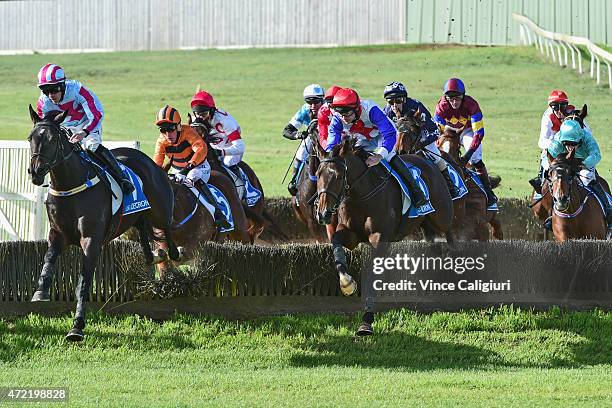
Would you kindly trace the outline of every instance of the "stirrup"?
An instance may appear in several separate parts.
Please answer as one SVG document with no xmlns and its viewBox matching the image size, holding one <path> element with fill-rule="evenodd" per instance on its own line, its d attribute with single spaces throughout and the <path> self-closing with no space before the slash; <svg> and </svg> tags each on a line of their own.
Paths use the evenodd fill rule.
<svg viewBox="0 0 612 408">
<path fill-rule="evenodd" d="M 544 221 L 543 226 L 544 228 L 549 231 L 552 231 L 552 216 L 550 216 Z"/>
</svg>

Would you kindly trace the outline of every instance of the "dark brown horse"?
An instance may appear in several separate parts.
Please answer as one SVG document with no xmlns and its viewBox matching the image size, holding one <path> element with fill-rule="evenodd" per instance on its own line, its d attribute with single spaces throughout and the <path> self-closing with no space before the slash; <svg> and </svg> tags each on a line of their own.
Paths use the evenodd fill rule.
<svg viewBox="0 0 612 408">
<path fill-rule="evenodd" d="M 292 197 L 292 204 L 293 212 L 300 221 L 307 226 L 312 237 L 319 243 L 330 242 L 331 236 L 326 234 L 326 228 L 317 222 L 314 203 L 317 193 L 317 185 L 316 172 L 319 166 L 320 161 L 317 148 L 309 152 L 308 161 L 304 163 L 298 178 L 297 183 L 298 192 L 295 197 Z M 312 120 L 307 130 L 308 137 L 311 139 L 313 146 L 318 145 L 319 139 L 317 125 L 317 120 Z M 327 229 L 329 230 L 333 227 L 333 221 Z"/>
<path fill-rule="evenodd" d="M 57 193 L 48 195 L 46 205 L 50 228 L 48 239 L 48 249 L 44 257 L 44 262 L 37 289 L 31 301 L 50 301 L 50 288 L 56 260 L 66 246 L 76 245 L 82 248 L 82 266 L 76 291 L 77 303 L 73 327 L 65 338 L 70 341 L 81 341 L 84 337 L 83 330 L 85 326 L 85 302 L 88 297 L 96 264 L 103 245 L 124 232 L 133 225 L 137 227 L 146 261 L 151 264 L 155 261 L 149 242 L 151 226 L 158 228 L 164 232 L 170 258 L 178 261 L 179 251 L 173 241 L 170 232 L 173 208 L 172 188 L 164 172 L 145 154 L 135 149 L 123 148 L 112 150 L 118 160 L 133 170 L 143 182 L 143 190 L 148 199 L 151 209 L 123 216 L 121 209 L 114 217 L 111 208 L 111 192 L 104 181 L 96 182 L 99 178 L 93 165 L 76 152 L 77 147 L 70 144 L 65 130 L 60 127 L 68 112 L 54 112 L 41 120 L 30 105 L 30 115 L 34 125 L 29 137 L 31 156 L 29 171 L 33 184 L 42 185 L 46 175 L 50 172 L 51 188 Z"/>
<path fill-rule="evenodd" d="M 603 211 L 594 194 L 589 193 L 584 187 L 578 174 L 581 167 L 581 160 L 573 158 L 575 152 L 573 148 L 569 153 L 561 155 L 554 159 L 548 154 L 550 166 L 548 172 L 547 187 L 550 192 L 553 204 L 552 221 L 552 231 L 556 241 L 564 241 L 572 239 L 606 239 L 607 225 Z M 605 191 L 610 192 L 607 182 L 603 179 L 599 178 Z"/>
<path fill-rule="evenodd" d="M 502 226 L 496 211 L 487 210 L 486 195 L 463 168 L 459 166 L 454 168 L 461 170 L 461 173 L 468 189 L 468 193 L 465 197 L 465 220 L 462 224 L 461 228 L 463 228 L 461 235 L 466 239 L 475 239 L 479 241 L 489 241 L 489 231 L 495 239 L 503 240 L 503 235 Z M 453 162 L 457 163 L 459 159 L 461 146 L 460 139 L 460 133 L 447 129 L 438 140 L 437 144 L 442 152 L 446 152 Z M 499 177 L 490 177 L 492 188 L 496 188 L 501 180 Z M 470 168 L 469 163 L 465 167 Z"/>
<path fill-rule="evenodd" d="M 420 111 L 417 110 L 413 116 L 407 116 L 401 117 L 397 120 L 398 138 L 396 145 L 396 150 L 400 155 L 405 154 L 416 154 L 424 158 L 427 155 L 435 154 L 431 152 L 425 153 L 424 148 L 419 141 L 421 137 L 421 132 L 425 122 L 422 117 Z M 458 240 L 469 240 L 475 234 L 471 233 L 474 228 L 472 219 L 466 217 L 466 201 L 466 196 L 453 200 L 453 236 Z M 463 171 L 460 165 L 455 162 L 446 152 L 441 151 L 440 156 L 451 166 L 456 170 L 458 174 L 463 175 Z"/>
<path fill-rule="evenodd" d="M 330 154 L 322 160 L 317 171 L 317 200 L 315 204 L 318 221 L 325 224 L 330 224 L 333 214 L 337 214 L 338 224 L 332 238 L 335 267 L 339 275 L 341 289 L 346 296 L 355 292 L 356 284 L 348 273 L 345 248 L 352 250 L 361 242 L 370 243 L 374 248 L 376 254 L 384 253 L 391 241 L 398 241 L 419 228 L 423 228 L 427 239 L 431 241 L 436 234 L 445 234 L 448 244 L 453 242 L 452 230 L 453 210 L 451 197 L 442 174 L 424 159 L 415 155 L 402 156 L 403 160 L 419 168 L 429 190 L 430 200 L 435 212 L 415 218 L 410 218 L 402 213 L 402 190 L 392 176 L 382 165 L 367 167 L 364 160 L 367 153 L 355 147 L 355 141 L 348 140 L 333 148 Z M 358 336 L 372 334 L 372 324 L 374 320 L 374 301 L 371 285 L 365 285 L 365 312 L 362 324 L 357 332 Z M 320 157 L 326 156 L 324 152 L 319 151 Z M 371 278 L 366 274 L 366 280 Z"/>
<path fill-rule="evenodd" d="M 238 165 L 248 178 L 252 186 L 261 192 L 261 198 L 252 206 L 248 206 L 246 202 L 241 202 L 238 196 L 234 197 L 225 196 L 232 202 L 236 198 L 241 206 L 247 221 L 247 230 L 250 243 L 254 243 L 257 238 L 262 234 L 266 228 L 273 237 L 285 240 L 288 239 L 265 208 L 265 196 L 263 187 L 258 177 L 251 167 L 246 162 L 241 161 Z M 213 170 L 230 177 L 217 152 L 210 144 L 208 127 L 199 122 L 194 123 L 190 114 L 188 116 L 188 125 L 192 126 L 201 137 L 207 145 L 208 151 L 207 159 Z M 234 235 L 230 233 L 230 239 L 234 239 Z"/>
</svg>

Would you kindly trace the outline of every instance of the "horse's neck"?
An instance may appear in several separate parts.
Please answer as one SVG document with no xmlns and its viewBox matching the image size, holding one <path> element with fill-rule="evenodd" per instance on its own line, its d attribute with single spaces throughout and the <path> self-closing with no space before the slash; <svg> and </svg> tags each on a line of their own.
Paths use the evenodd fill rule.
<svg viewBox="0 0 612 408">
<path fill-rule="evenodd" d="M 347 169 L 348 172 L 347 177 L 347 181 L 353 194 L 351 195 L 357 200 L 362 197 L 366 196 L 381 184 L 381 178 L 376 173 L 376 169 L 367 167 L 362 161 L 361 159 L 356 156 L 346 157 Z M 369 169 L 369 174 L 364 175 Z"/>
<path fill-rule="evenodd" d="M 70 157 L 54 167 L 50 172 L 51 184 L 52 188 L 59 191 L 67 191 L 84 184 L 87 179 L 88 171 L 77 154 L 73 153 Z M 68 149 L 72 149 L 69 145 Z"/>
<path fill-rule="evenodd" d="M 310 177 L 315 175 L 319 165 L 319 161 L 318 156 L 314 155 L 310 155 L 308 159 L 309 161 L 309 173 Z"/>
</svg>

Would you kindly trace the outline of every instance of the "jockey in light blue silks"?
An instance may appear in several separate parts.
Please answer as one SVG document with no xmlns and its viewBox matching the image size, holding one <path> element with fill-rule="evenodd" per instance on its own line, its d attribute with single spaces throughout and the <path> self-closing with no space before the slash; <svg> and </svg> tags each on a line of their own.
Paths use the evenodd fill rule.
<svg viewBox="0 0 612 408">
<path fill-rule="evenodd" d="M 312 141 L 305 132 L 297 132 L 303 126 L 308 126 L 312 120 L 317 119 L 318 112 L 324 102 L 324 90 L 319 84 L 310 84 L 304 89 L 303 94 L 305 104 L 296 112 L 283 131 L 283 136 L 290 140 L 294 140 L 303 139 L 296 153 L 293 174 L 288 186 L 288 191 L 294 197 L 297 193 L 297 179 L 298 171 L 302 163 L 307 159 L 309 154 L 313 150 Z"/>
<path fill-rule="evenodd" d="M 605 216 L 608 229 L 612 228 L 612 208 L 608 201 L 606 193 L 597 178 L 595 168 L 601 159 L 601 154 L 598 144 L 590 132 L 585 131 L 580 125 L 578 121 L 572 120 L 567 120 L 562 123 L 560 127 L 560 131 L 556 134 L 548 150 L 553 159 L 560 155 L 567 154 L 571 149 L 575 149 L 574 157 L 582 160 L 582 167 L 579 173 L 580 179 L 584 186 L 588 186 L 605 206 Z"/>
<path fill-rule="evenodd" d="M 366 160 L 366 165 L 370 167 L 376 165 L 383 159 L 389 162 L 394 171 L 398 173 L 410 191 L 414 206 L 419 207 L 427 204 L 427 199 L 416 181 L 401 159 L 396 155 L 394 150 L 397 139 L 397 131 L 393 123 L 373 101 L 360 99 L 356 91 L 349 88 L 342 88 L 335 94 L 331 106 L 334 111 L 334 116 L 331 121 L 327 143 L 325 150 L 329 152 L 337 145 L 341 143 L 343 135 L 349 137 L 358 139 L 356 145 L 374 154 Z"/>
</svg>

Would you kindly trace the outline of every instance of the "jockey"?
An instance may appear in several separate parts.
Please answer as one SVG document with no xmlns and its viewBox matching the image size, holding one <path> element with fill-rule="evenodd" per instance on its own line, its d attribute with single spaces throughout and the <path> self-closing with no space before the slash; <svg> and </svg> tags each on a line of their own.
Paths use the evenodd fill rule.
<svg viewBox="0 0 612 408">
<path fill-rule="evenodd" d="M 337 145 L 341 143 L 343 135 L 358 139 L 357 145 L 374 154 L 366 160 L 366 165 L 370 167 L 377 164 L 384 158 L 400 176 L 408 187 L 412 196 L 414 206 L 419 207 L 427 204 L 427 199 L 416 181 L 400 157 L 396 155 L 394 149 L 397 139 L 397 131 L 392 122 L 373 101 L 360 99 L 356 91 L 349 88 L 342 88 L 335 94 L 331 106 L 335 113 L 330 124 L 328 141 L 325 150 L 329 152 Z"/>
<path fill-rule="evenodd" d="M 70 143 L 79 143 L 93 156 L 106 165 L 109 172 L 120 183 L 123 194 L 130 194 L 135 190 L 131 181 L 123 172 L 114 156 L 107 148 L 102 145 L 102 121 L 104 117 L 104 112 L 98 97 L 81 83 L 75 80 L 67 80 L 62 68 L 54 64 L 47 64 L 38 71 L 38 86 L 42 92 L 37 103 L 37 113 L 42 118 L 50 111 L 69 111 L 62 125 L 71 131 L 69 138 Z"/>
<path fill-rule="evenodd" d="M 597 178 L 595 167 L 601 159 L 601 154 L 598 144 L 590 132 L 585 131 L 576 120 L 567 120 L 561 124 L 559 133 L 555 136 L 547 150 L 553 158 L 567 154 L 571 149 L 575 149 L 574 157 L 582 160 L 582 167 L 579 172 L 580 179 L 583 185 L 590 188 L 604 205 L 606 222 L 609 229 L 612 228 L 612 209 L 607 198 L 607 195 Z"/>
<path fill-rule="evenodd" d="M 470 96 L 466 95 L 464 83 L 459 78 L 451 78 L 444 84 L 444 94 L 437 104 L 433 120 L 437 123 L 442 131 L 447 128 L 460 133 L 460 142 L 466 150 L 465 154 L 459 158 L 460 165 L 464 166 L 469 162 L 479 175 L 487 197 L 487 207 L 495 204 L 498 200 L 492 189 L 487 169 L 482 159 L 482 147 L 481 143 L 484 135 L 483 115 L 477 102 Z"/>
<path fill-rule="evenodd" d="M 302 162 L 306 160 L 313 147 L 311 140 L 305 132 L 298 132 L 300 127 L 309 125 L 312 120 L 317 118 L 318 111 L 322 107 L 324 100 L 324 90 L 319 84 L 310 84 L 304 89 L 303 94 L 305 104 L 297 111 L 283 130 L 283 137 L 292 140 L 303 139 L 296 153 L 293 174 L 288 186 L 289 193 L 294 197 L 297 193 L 297 175 Z"/>
<path fill-rule="evenodd" d="M 396 123 L 398 118 L 406 116 L 414 116 L 417 111 L 421 113 L 421 118 L 424 119 L 424 125 L 421 131 L 421 137 L 419 141 L 424 150 L 432 153 L 424 156 L 434 163 L 440 170 L 446 181 L 452 197 L 454 198 L 459 195 L 459 190 L 454 184 L 448 171 L 447 162 L 442 158 L 439 150 L 435 143 L 440 135 L 438 127 L 433 121 L 430 113 L 426 107 L 419 101 L 409 97 L 405 86 L 399 82 L 392 82 L 385 87 L 384 92 L 384 97 L 387 102 L 384 112 L 390 119 Z"/>
<path fill-rule="evenodd" d="M 217 228 L 229 228 L 230 224 L 221 210 L 216 199 L 208 187 L 207 183 L 210 177 L 211 171 L 210 165 L 206 159 L 207 153 L 207 147 L 199 135 L 189 126 L 182 127 L 180 113 L 173 107 L 166 105 L 157 114 L 155 123 L 158 127 L 160 134 L 156 144 L 154 156 L 154 162 L 162 168 L 166 155 L 171 160 L 172 172 L 176 174 L 177 178 L 189 180 L 193 185 L 215 209 L 214 218 Z"/>
<path fill-rule="evenodd" d="M 239 164 L 242 160 L 245 150 L 245 144 L 241 136 L 241 129 L 236 120 L 229 113 L 217 108 L 212 95 L 205 91 L 198 91 L 193 97 L 191 101 L 191 108 L 196 119 L 201 119 L 205 124 L 208 129 L 208 138 L 211 147 L 217 151 L 225 168 L 230 170 L 227 175 L 232 179 L 237 189 L 243 187 L 243 183 Z"/>
<path fill-rule="evenodd" d="M 528 181 L 537 193 L 541 194 L 542 181 L 549 166 L 548 160 L 546 152 L 551 145 L 554 137 L 559 131 L 563 120 L 575 111 L 575 107 L 569 103 L 566 93 L 561 90 L 553 90 L 548 97 L 548 102 L 549 106 L 543 114 L 541 122 L 541 130 L 538 145 L 542 151 L 538 176 Z M 587 133 L 592 133 L 586 125 Z"/>
<path fill-rule="evenodd" d="M 341 87 L 333 84 L 330 88 L 328 88 L 324 95 L 324 103 L 319 110 L 317 114 L 317 125 L 319 136 L 319 143 L 321 147 L 325 148 L 327 144 L 328 133 L 328 129 L 332 119 L 333 115 L 333 110 L 331 109 L 331 105 L 334 96 Z"/>
</svg>

